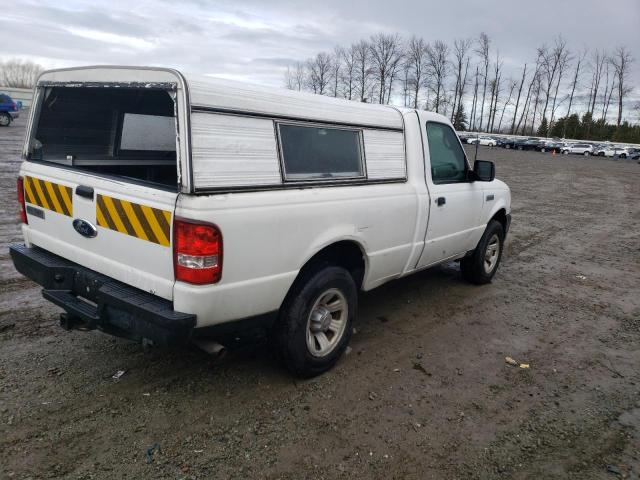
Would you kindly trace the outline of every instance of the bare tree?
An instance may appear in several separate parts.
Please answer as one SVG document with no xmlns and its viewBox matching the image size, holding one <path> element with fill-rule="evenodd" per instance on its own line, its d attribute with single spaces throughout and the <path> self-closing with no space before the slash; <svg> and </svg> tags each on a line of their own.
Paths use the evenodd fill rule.
<svg viewBox="0 0 640 480">
<path fill-rule="evenodd" d="M 39 76 L 44 70 L 42 66 L 33 62 L 15 59 L 12 59 L 5 62 L 0 62 L 0 85 L 7 87 L 22 88 L 33 88 Z"/>
<path fill-rule="evenodd" d="M 605 64 L 607 60 L 607 55 L 605 51 L 600 52 L 597 48 L 592 56 L 592 83 L 589 101 L 588 111 L 593 115 L 595 108 L 597 96 L 604 69 Z"/>
<path fill-rule="evenodd" d="M 361 41 L 353 45 L 355 65 L 355 80 L 357 91 L 360 97 L 360 102 L 366 102 L 371 82 L 371 61 L 370 46 L 368 42 L 362 39 Z"/>
<path fill-rule="evenodd" d="M 410 83 L 413 101 L 413 108 L 418 108 L 421 89 L 426 86 L 427 74 L 427 45 L 423 38 L 418 38 L 414 36 L 409 40 L 407 48 L 407 63 L 410 68 Z"/>
<path fill-rule="evenodd" d="M 456 81 L 454 91 L 453 104 L 451 116 L 451 120 L 452 122 L 457 111 L 457 103 L 461 101 L 460 94 L 461 90 L 464 90 L 463 85 L 463 75 L 462 77 L 463 66 L 467 60 L 467 67 L 468 65 L 468 57 L 467 55 L 472 43 L 471 39 L 454 39 L 454 50 L 455 62 L 454 64 Z"/>
<path fill-rule="evenodd" d="M 557 106 L 557 99 L 559 91 L 560 84 L 564 75 L 569 67 L 570 63 L 570 55 L 569 51 L 565 49 L 564 51 L 559 54 L 558 61 L 557 78 L 552 102 L 550 119 L 549 120 L 549 131 L 553 124 L 555 114 Z"/>
<path fill-rule="evenodd" d="M 387 92 L 391 90 L 394 76 L 402 57 L 401 39 L 398 34 L 383 34 L 381 33 L 371 37 L 370 44 L 371 57 L 375 77 L 378 82 L 378 102 L 383 104 L 388 102 Z"/>
<path fill-rule="evenodd" d="M 313 92 L 322 95 L 328 93 L 328 87 L 331 80 L 332 66 L 332 60 L 330 55 L 325 52 L 320 52 L 313 58 L 308 60 L 307 65 L 309 73 L 308 78 L 309 86 Z"/>
<path fill-rule="evenodd" d="M 511 103 L 511 98 L 512 100 L 513 93 L 517 85 L 518 85 L 517 82 L 510 78 L 509 82 L 510 86 L 509 93 L 508 97 L 503 106 L 497 130 L 499 132 L 501 131 L 501 127 L 505 112 L 507 106 Z"/>
<path fill-rule="evenodd" d="M 479 67 L 476 65 L 476 69 L 474 85 L 474 93 L 472 103 L 472 108 L 471 117 L 470 121 L 471 129 L 475 131 L 476 130 L 477 104 L 478 97 L 479 79 Z"/>
<path fill-rule="evenodd" d="M 444 85 L 449 72 L 449 63 L 448 59 L 449 51 L 448 47 L 444 42 L 437 40 L 433 45 L 427 47 L 427 67 L 432 80 L 429 87 L 435 96 L 433 106 L 436 113 L 439 113 L 442 104 L 445 91 Z"/>
<path fill-rule="evenodd" d="M 584 62 L 587 53 L 586 48 L 581 55 L 580 53 L 577 58 L 570 95 L 569 96 L 569 100 L 567 112 L 565 118 L 569 117 L 571 113 L 571 109 L 579 78 L 581 64 Z M 566 130 L 567 122 L 563 122 L 563 134 L 562 132 L 563 139 L 566 135 Z"/>
<path fill-rule="evenodd" d="M 352 100 L 355 92 L 357 60 L 356 47 L 352 44 L 349 48 L 343 51 L 343 61 L 344 65 L 342 71 L 341 79 L 343 86 L 343 96 L 349 100 Z"/>
<path fill-rule="evenodd" d="M 307 81 L 306 76 L 305 65 L 300 62 L 296 62 L 292 69 L 289 65 L 285 73 L 285 87 L 292 90 L 296 90 L 300 91 L 304 88 Z"/>
<path fill-rule="evenodd" d="M 331 68 L 332 92 L 331 92 L 334 97 L 338 97 L 340 94 L 339 89 L 340 81 L 340 77 L 343 65 L 343 60 L 345 53 L 344 49 L 340 46 L 336 46 L 331 56 Z"/>
<path fill-rule="evenodd" d="M 552 90 L 558 79 L 560 73 L 561 65 L 566 65 L 566 42 L 561 36 L 557 36 L 554 47 L 551 49 L 544 45 L 538 49 L 538 55 L 540 59 L 541 71 L 541 79 L 540 77 L 542 92 L 544 95 L 544 106 L 542 110 L 542 118 L 546 118 L 549 104 L 552 94 Z"/>
<path fill-rule="evenodd" d="M 478 41 L 478 45 L 475 51 L 480 57 L 484 68 L 484 81 L 480 115 L 479 117 L 480 121 L 479 126 L 479 130 L 482 130 L 482 125 L 484 114 L 484 105 L 485 105 L 489 66 L 490 60 L 489 61 L 490 39 L 486 33 L 482 32 L 479 37 Z"/>
<path fill-rule="evenodd" d="M 497 104 L 500 91 L 501 73 L 502 61 L 500 60 L 499 51 L 496 51 L 496 57 L 494 71 L 494 76 L 490 84 L 491 89 L 491 93 L 489 109 L 489 116 L 487 124 L 487 130 L 492 132 L 497 108 Z"/>
<path fill-rule="evenodd" d="M 600 119 L 606 122 L 606 117 L 615 85 L 615 79 L 610 71 L 612 68 L 611 60 L 607 60 L 605 67 L 605 79 L 604 90 L 601 96 L 602 100 L 602 103 Z M 611 78 L 611 87 L 609 84 Z"/>
<path fill-rule="evenodd" d="M 629 66 L 632 64 L 634 60 L 629 51 L 623 46 L 621 46 L 616 48 L 616 49 L 610 60 L 615 70 L 615 74 L 617 81 L 618 107 L 617 125 L 619 128 L 622 118 L 624 97 L 632 91 L 632 87 L 628 83 L 628 74 Z"/>
<path fill-rule="evenodd" d="M 539 83 L 540 69 L 540 58 L 538 57 L 534 71 L 530 82 L 528 88 L 524 106 L 522 113 L 517 126 L 516 131 L 519 130 L 522 123 L 524 119 L 521 132 L 524 134 L 526 126 L 529 111 L 531 103 L 531 98 L 532 90 L 537 81 Z"/>
<path fill-rule="evenodd" d="M 515 130 L 515 126 L 521 95 L 523 87 L 526 77 L 527 64 L 525 63 L 522 77 L 518 91 L 517 98 L 514 111 L 512 123 L 510 131 L 511 134 L 514 134 Z"/>
</svg>

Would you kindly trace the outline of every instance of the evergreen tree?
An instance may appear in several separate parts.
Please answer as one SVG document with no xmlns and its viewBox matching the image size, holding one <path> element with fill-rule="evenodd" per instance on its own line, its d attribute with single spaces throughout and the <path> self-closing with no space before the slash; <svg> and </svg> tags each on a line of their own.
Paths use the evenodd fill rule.
<svg viewBox="0 0 640 480">
<path fill-rule="evenodd" d="M 549 127 L 547 118 L 544 116 L 537 132 L 537 136 L 542 137 L 547 137 L 548 135 L 548 127 Z"/>
<path fill-rule="evenodd" d="M 465 131 L 467 128 L 467 117 L 464 111 L 464 106 L 461 102 L 457 107 L 454 117 L 453 121 L 453 125 L 456 131 Z"/>
</svg>

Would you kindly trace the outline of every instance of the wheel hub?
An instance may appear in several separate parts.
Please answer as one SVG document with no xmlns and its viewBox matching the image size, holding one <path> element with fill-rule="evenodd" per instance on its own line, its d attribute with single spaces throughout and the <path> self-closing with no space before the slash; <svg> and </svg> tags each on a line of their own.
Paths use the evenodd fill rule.
<svg viewBox="0 0 640 480">
<path fill-rule="evenodd" d="M 323 305 L 318 305 L 311 314 L 310 319 L 310 327 L 311 331 L 315 333 L 322 332 L 326 332 L 329 328 L 332 317 L 331 313 L 328 308 Z"/>
</svg>

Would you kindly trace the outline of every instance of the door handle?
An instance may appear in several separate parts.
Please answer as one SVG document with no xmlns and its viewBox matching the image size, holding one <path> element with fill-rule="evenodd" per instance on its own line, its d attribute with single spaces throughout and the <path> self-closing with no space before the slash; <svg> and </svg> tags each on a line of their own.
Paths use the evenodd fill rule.
<svg viewBox="0 0 640 480">
<path fill-rule="evenodd" d="M 76 195 L 84 197 L 92 200 L 94 195 L 94 190 L 92 187 L 83 185 L 78 185 L 75 190 Z"/>
<path fill-rule="evenodd" d="M 446 198 L 444 197 L 438 197 L 436 201 L 436 202 L 438 206 L 442 206 L 442 205 L 446 204 Z"/>
</svg>

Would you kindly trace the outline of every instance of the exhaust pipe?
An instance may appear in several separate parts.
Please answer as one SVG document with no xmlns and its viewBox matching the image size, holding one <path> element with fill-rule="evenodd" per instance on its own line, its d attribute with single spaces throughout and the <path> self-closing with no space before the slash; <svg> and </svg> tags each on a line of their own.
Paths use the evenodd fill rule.
<svg viewBox="0 0 640 480">
<path fill-rule="evenodd" d="M 214 340 L 206 339 L 202 338 L 198 338 L 191 341 L 199 348 L 207 353 L 211 355 L 217 360 L 223 359 L 227 352 L 227 348 Z"/>
</svg>

